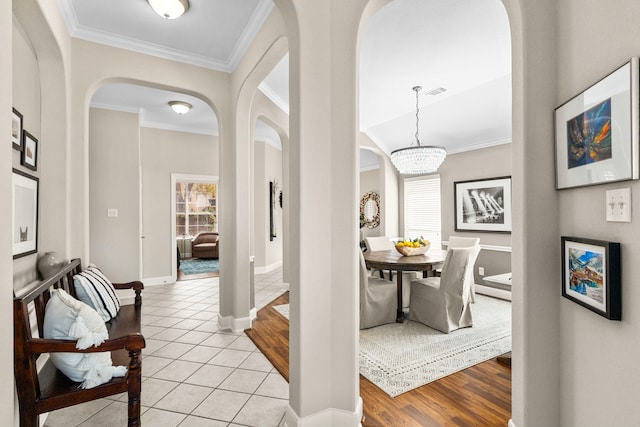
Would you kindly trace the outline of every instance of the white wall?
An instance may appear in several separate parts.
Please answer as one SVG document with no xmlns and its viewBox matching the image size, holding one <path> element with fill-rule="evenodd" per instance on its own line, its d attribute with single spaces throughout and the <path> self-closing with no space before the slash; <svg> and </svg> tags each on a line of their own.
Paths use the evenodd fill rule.
<svg viewBox="0 0 640 427">
<path fill-rule="evenodd" d="M 640 315 L 636 307 L 640 306 L 640 288 L 637 284 L 640 277 L 638 227 L 640 220 L 640 183 L 632 181 L 559 191 L 560 235 L 576 236 L 622 243 L 622 287 L 623 303 L 622 322 L 610 321 L 560 297 L 560 271 L 558 258 L 556 287 L 560 304 L 560 316 L 558 326 L 560 333 L 562 417 L 560 425 L 567 426 L 640 425 L 636 398 L 640 389 L 640 370 L 636 369 L 640 343 L 637 333 L 640 329 Z M 621 0 L 614 3 L 603 0 L 586 2 L 578 0 L 563 0 L 558 3 L 557 23 L 558 31 L 558 87 L 555 104 L 559 105 L 590 86 L 639 53 L 640 28 L 636 22 L 640 13 L 640 2 L 633 0 Z M 632 223 L 606 223 L 605 218 L 605 191 L 619 188 L 632 188 Z M 560 237 L 546 243 L 555 249 L 560 247 Z M 552 151 L 552 138 L 547 144 Z"/>
</svg>

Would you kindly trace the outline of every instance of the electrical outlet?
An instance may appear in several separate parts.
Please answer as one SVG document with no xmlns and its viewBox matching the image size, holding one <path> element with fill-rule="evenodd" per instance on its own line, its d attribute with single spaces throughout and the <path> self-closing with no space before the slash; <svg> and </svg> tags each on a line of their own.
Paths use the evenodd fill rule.
<svg viewBox="0 0 640 427">
<path fill-rule="evenodd" d="M 624 188 L 622 189 L 612 190 L 606 191 L 606 221 L 611 222 L 631 222 L 631 188 Z"/>
<path fill-rule="evenodd" d="M 480 276 L 484 276 L 485 272 L 484 271 L 484 267 L 479 267 L 478 269 L 478 273 Z"/>
</svg>

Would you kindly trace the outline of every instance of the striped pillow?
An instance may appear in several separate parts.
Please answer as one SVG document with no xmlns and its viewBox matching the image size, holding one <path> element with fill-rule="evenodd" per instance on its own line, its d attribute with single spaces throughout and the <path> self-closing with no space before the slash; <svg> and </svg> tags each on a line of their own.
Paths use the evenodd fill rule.
<svg viewBox="0 0 640 427">
<path fill-rule="evenodd" d="M 112 284 L 95 265 L 91 264 L 83 271 L 73 277 L 76 295 L 79 300 L 94 308 L 106 323 L 117 315 L 120 308 L 120 301 Z"/>
</svg>

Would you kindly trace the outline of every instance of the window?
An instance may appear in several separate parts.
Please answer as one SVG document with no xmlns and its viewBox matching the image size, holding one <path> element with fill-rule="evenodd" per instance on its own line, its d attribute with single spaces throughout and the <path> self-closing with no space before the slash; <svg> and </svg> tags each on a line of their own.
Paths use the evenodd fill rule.
<svg viewBox="0 0 640 427">
<path fill-rule="evenodd" d="M 217 189 L 217 185 L 212 183 L 176 182 L 176 236 L 194 236 L 200 232 L 207 231 L 217 231 L 217 206 L 216 201 Z"/>
<path fill-rule="evenodd" d="M 404 237 L 413 239 L 421 236 L 431 242 L 432 247 L 440 249 L 441 245 L 441 210 L 440 175 L 430 175 L 424 177 L 404 179 Z"/>
</svg>

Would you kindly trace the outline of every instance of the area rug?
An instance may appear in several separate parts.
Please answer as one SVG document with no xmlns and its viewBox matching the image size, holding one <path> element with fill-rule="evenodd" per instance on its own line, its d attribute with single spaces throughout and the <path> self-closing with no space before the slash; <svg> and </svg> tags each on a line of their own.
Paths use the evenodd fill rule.
<svg viewBox="0 0 640 427">
<path fill-rule="evenodd" d="M 360 373 L 390 396 L 394 397 L 411 390 L 505 353 L 511 350 L 511 306 L 510 302 L 476 294 L 476 301 L 472 307 L 474 323 L 473 327 L 456 330 L 448 335 L 416 322 L 408 321 L 401 324 L 393 323 L 360 331 Z M 288 305 L 272 307 L 288 319 Z"/>
<path fill-rule="evenodd" d="M 180 260 L 180 269 L 184 274 L 189 275 L 206 273 L 211 272 L 217 272 L 219 269 L 219 261 L 216 259 L 201 259 L 193 258 L 195 259 Z"/>
</svg>

